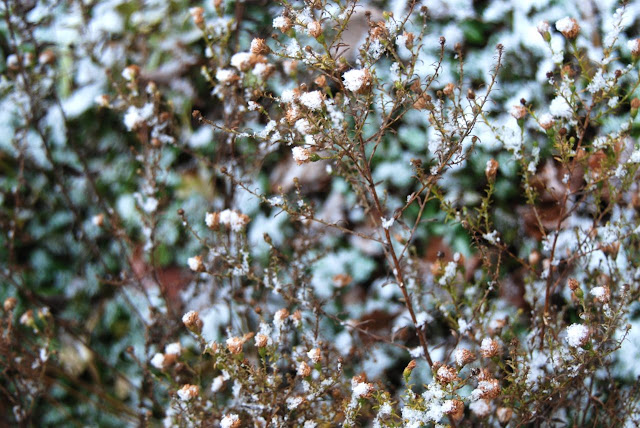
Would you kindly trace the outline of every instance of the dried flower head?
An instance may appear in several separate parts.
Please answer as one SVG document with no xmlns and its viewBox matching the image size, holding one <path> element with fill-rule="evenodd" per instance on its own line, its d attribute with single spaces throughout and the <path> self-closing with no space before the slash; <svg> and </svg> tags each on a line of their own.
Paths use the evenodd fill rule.
<svg viewBox="0 0 640 428">
<path fill-rule="evenodd" d="M 584 346 L 588 342 L 590 334 L 589 329 L 587 326 L 580 324 L 575 324 L 575 323 L 566 328 L 566 336 L 565 341 L 572 347 L 579 347 Z"/>
<path fill-rule="evenodd" d="M 457 370 L 451 367 L 443 365 L 437 369 L 436 376 L 437 381 L 443 384 L 448 384 L 455 381 L 459 379 L 457 375 Z"/>
<path fill-rule="evenodd" d="M 559 20 L 555 23 L 556 29 L 562 33 L 567 39 L 575 39 L 578 35 L 580 31 L 580 27 L 577 21 L 574 18 L 566 17 Z"/>
<path fill-rule="evenodd" d="M 45 49 L 45 50 L 41 52 L 38 58 L 39 63 L 42 65 L 50 65 L 54 63 L 56 59 L 56 55 L 54 51 L 51 49 Z"/>
<path fill-rule="evenodd" d="M 410 375 L 417 365 L 417 364 L 415 359 L 414 359 L 410 361 L 406 367 L 403 372 L 403 376 L 406 378 Z"/>
<path fill-rule="evenodd" d="M 554 117 L 550 114 L 548 113 L 544 113 L 546 114 L 541 115 L 538 120 L 540 125 L 544 130 L 548 130 L 553 127 L 553 126 L 555 122 Z"/>
<path fill-rule="evenodd" d="M 308 358 L 315 364 L 320 363 L 318 362 L 322 361 L 322 357 L 321 350 L 318 348 L 314 348 L 307 352 L 307 354 Z"/>
<path fill-rule="evenodd" d="M 228 414 L 223 417 L 220 423 L 220 428 L 240 428 L 241 426 L 241 421 L 238 415 L 236 414 Z"/>
<path fill-rule="evenodd" d="M 356 93 L 362 92 L 369 88 L 371 84 L 371 75 L 368 69 L 352 69 L 343 74 L 343 80 L 345 88 L 350 91 Z"/>
<path fill-rule="evenodd" d="M 489 182 L 493 182 L 495 179 L 499 166 L 499 165 L 498 161 L 492 158 L 492 159 L 488 160 L 486 164 L 485 173 L 486 177 Z"/>
<path fill-rule="evenodd" d="M 357 398 L 355 399 L 362 398 L 370 398 L 374 390 L 374 386 L 370 383 L 367 383 L 365 377 L 361 375 L 353 377 L 351 382 L 352 388 L 352 397 Z"/>
<path fill-rule="evenodd" d="M 3 303 L 3 307 L 4 311 L 9 312 L 13 310 L 16 307 L 17 303 L 17 299 L 14 297 L 8 297 Z"/>
<path fill-rule="evenodd" d="M 238 52 L 231 57 L 230 64 L 235 68 L 240 71 L 244 72 L 248 71 L 260 60 L 259 56 L 249 52 Z"/>
<path fill-rule="evenodd" d="M 640 57 L 640 38 L 636 38 L 628 41 L 627 45 L 634 59 Z"/>
<path fill-rule="evenodd" d="M 257 333 L 255 337 L 255 342 L 257 347 L 259 348 L 263 348 L 267 346 L 269 342 L 269 337 L 264 334 L 260 333 Z"/>
<path fill-rule="evenodd" d="M 316 21 L 313 21 L 308 24 L 307 29 L 308 32 L 312 37 L 317 38 L 321 36 L 323 32 L 322 26 L 320 22 Z"/>
<path fill-rule="evenodd" d="M 512 417 L 513 415 L 513 411 L 511 408 L 503 407 L 499 407 L 496 412 L 497 417 L 499 422 L 504 425 L 508 423 Z"/>
<path fill-rule="evenodd" d="M 207 212 L 205 216 L 205 224 L 211 229 L 217 229 L 220 223 L 220 213 L 216 212 L 211 213 Z"/>
<path fill-rule="evenodd" d="M 477 399 L 481 398 L 486 399 L 493 399 L 499 396 L 501 391 L 499 383 L 497 379 L 490 377 L 479 380 L 477 388 L 472 391 L 471 395 L 472 399 Z"/>
<path fill-rule="evenodd" d="M 130 81 L 131 81 L 135 80 L 138 76 L 140 72 L 140 70 L 139 66 L 135 65 L 130 65 L 126 67 L 125 67 L 123 71 L 122 72 L 122 76 L 125 80 Z"/>
<path fill-rule="evenodd" d="M 293 24 L 290 18 L 283 16 L 279 16 L 274 19 L 272 24 L 274 28 L 275 28 L 279 29 L 282 33 L 286 33 L 287 32 L 292 28 Z"/>
<path fill-rule="evenodd" d="M 571 291 L 576 291 L 580 286 L 579 282 L 574 278 L 569 278 L 568 283 L 568 285 Z"/>
<path fill-rule="evenodd" d="M 160 353 L 156 353 L 152 358 L 150 362 L 152 366 L 160 370 L 164 369 L 165 365 L 165 358 L 164 354 Z"/>
<path fill-rule="evenodd" d="M 251 43 L 250 48 L 251 53 L 258 55 L 266 55 L 270 53 L 271 51 L 267 44 L 265 40 L 260 38 L 254 38 Z"/>
<path fill-rule="evenodd" d="M 203 323 L 199 316 L 199 313 L 196 311 L 189 311 L 183 315 L 182 320 L 183 324 L 191 331 L 198 334 L 202 332 Z"/>
<path fill-rule="evenodd" d="M 204 9 L 201 7 L 192 7 L 188 10 L 196 26 L 201 27 L 205 26 L 204 25 Z"/>
<path fill-rule="evenodd" d="M 181 387 L 182 388 L 176 392 L 182 401 L 189 401 L 195 398 L 199 395 L 200 389 L 197 385 L 186 384 Z"/>
<path fill-rule="evenodd" d="M 302 377 L 306 377 L 310 375 L 312 370 L 310 366 L 305 362 L 303 361 L 298 365 L 297 370 L 297 374 Z"/>
<path fill-rule="evenodd" d="M 519 120 L 523 119 L 526 115 L 527 111 L 525 107 L 519 104 L 512 106 L 510 113 L 513 117 Z"/>
<path fill-rule="evenodd" d="M 480 399 L 471 403 L 469 407 L 473 414 L 480 418 L 486 417 L 490 414 L 491 410 L 491 405 L 489 401 L 484 399 Z"/>
<path fill-rule="evenodd" d="M 476 355 L 469 350 L 464 348 L 458 348 L 455 352 L 455 359 L 457 364 L 462 367 L 476 360 Z"/>
<path fill-rule="evenodd" d="M 190 269 L 195 272 L 204 272 L 205 268 L 203 263 L 202 256 L 197 256 L 188 258 L 187 262 Z"/>
<path fill-rule="evenodd" d="M 29 309 L 22 314 L 19 320 L 20 324 L 29 327 L 34 327 L 35 325 L 35 321 L 33 313 L 33 310 Z"/>
<path fill-rule="evenodd" d="M 274 322 L 278 323 L 282 323 L 286 321 L 290 314 L 287 308 L 282 308 L 275 313 L 274 318 Z"/>
<path fill-rule="evenodd" d="M 443 405 L 443 409 L 444 413 L 450 416 L 454 421 L 458 422 L 463 418 L 464 414 L 464 403 L 459 400 L 456 399 L 452 400 L 446 400 Z"/>
<path fill-rule="evenodd" d="M 550 30 L 550 26 L 548 22 L 546 21 L 540 21 L 537 25 L 537 29 L 539 33 L 543 36 L 543 38 L 547 41 L 550 36 L 549 34 Z"/>
<path fill-rule="evenodd" d="M 444 95 L 448 96 L 448 97 L 452 95 L 453 94 L 455 89 L 455 85 L 453 83 L 449 83 L 444 87 L 443 91 Z"/>
<path fill-rule="evenodd" d="M 232 337 L 226 340 L 227 349 L 233 354 L 238 354 L 242 352 L 244 343 L 245 341 L 240 337 Z"/>
<path fill-rule="evenodd" d="M 484 338 L 482 341 L 480 351 L 481 355 L 485 358 L 490 358 L 496 356 L 500 353 L 501 349 L 501 345 L 495 340 L 488 338 Z"/>
<path fill-rule="evenodd" d="M 226 209 L 220 212 L 219 220 L 220 224 L 222 224 L 226 226 L 235 232 L 240 232 L 244 230 L 245 226 L 249 223 L 250 219 L 247 215 L 228 209 Z"/>
<path fill-rule="evenodd" d="M 349 274 L 338 274 L 333 277 L 333 282 L 335 287 L 340 288 L 341 288 L 345 287 L 351 283 L 353 279 L 352 278 Z"/>
<path fill-rule="evenodd" d="M 610 302 L 611 292 L 609 287 L 605 285 L 606 286 L 598 286 L 591 289 L 590 294 L 594 296 L 595 300 L 601 303 L 606 303 Z"/>
</svg>

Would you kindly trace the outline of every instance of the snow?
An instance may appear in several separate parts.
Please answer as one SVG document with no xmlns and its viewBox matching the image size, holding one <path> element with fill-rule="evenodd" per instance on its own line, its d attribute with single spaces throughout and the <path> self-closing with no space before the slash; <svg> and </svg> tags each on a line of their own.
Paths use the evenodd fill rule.
<svg viewBox="0 0 640 428">
<path fill-rule="evenodd" d="M 182 346 L 179 342 L 175 342 L 167 345 L 166 344 L 165 350 L 165 354 L 176 355 L 180 355 L 182 350 Z"/>
<path fill-rule="evenodd" d="M 247 52 L 240 52 L 235 54 L 231 57 L 230 64 L 234 67 L 240 71 L 246 70 L 249 66 L 253 57 L 251 53 Z"/>
<path fill-rule="evenodd" d="M 636 39 L 628 40 L 627 45 L 628 50 L 633 53 L 635 52 L 636 53 L 640 52 L 640 38 Z"/>
<path fill-rule="evenodd" d="M 289 27 L 290 23 L 288 19 L 282 16 L 277 16 L 279 17 L 274 18 L 272 23 L 273 27 L 278 29 L 282 31 L 284 31 L 285 28 Z"/>
<path fill-rule="evenodd" d="M 216 70 L 216 76 L 215 76 L 218 81 L 222 83 L 229 83 L 233 81 L 236 76 L 237 78 L 237 76 L 233 70 L 227 69 L 221 69 L 223 68 Z"/>
<path fill-rule="evenodd" d="M 164 361 L 165 359 L 164 354 L 160 353 L 156 353 L 151 360 L 151 364 L 156 368 L 160 370 L 162 370 L 164 366 Z"/>
<path fill-rule="evenodd" d="M 138 108 L 134 106 L 130 106 L 126 111 L 124 119 L 124 123 L 128 130 L 131 131 L 137 126 L 141 123 L 148 121 L 153 117 L 154 107 L 152 103 L 146 103 L 142 108 Z"/>
<path fill-rule="evenodd" d="M 286 404 L 289 409 L 292 410 L 296 409 L 303 401 L 303 397 L 290 397 L 286 399 Z"/>
<path fill-rule="evenodd" d="M 239 416 L 236 414 L 228 414 L 230 415 L 225 415 L 222 419 L 220 423 L 220 428 L 231 428 L 237 425 L 240 421 Z"/>
<path fill-rule="evenodd" d="M 557 30 L 563 33 L 566 32 L 570 32 L 574 29 L 576 25 L 575 20 L 569 17 L 566 17 L 556 21 L 555 25 Z"/>
<path fill-rule="evenodd" d="M 309 159 L 309 154 L 308 150 L 302 147 L 297 146 L 292 149 L 292 151 L 293 159 L 299 164 L 306 163 Z"/>
<path fill-rule="evenodd" d="M 324 107 L 324 99 L 320 91 L 315 90 L 317 91 L 307 92 L 299 96 L 299 102 L 309 109 L 313 111 L 320 110 Z"/>
<path fill-rule="evenodd" d="M 392 217 L 388 219 L 384 218 L 386 217 L 381 217 L 381 223 L 383 228 L 388 230 L 394 223 L 395 219 Z"/>
<path fill-rule="evenodd" d="M 589 330 L 587 326 L 580 324 L 571 324 L 566 330 L 567 335 L 565 339 L 569 345 L 573 347 L 577 347 L 581 346 L 585 343 L 587 339 L 589 334 Z"/>
<path fill-rule="evenodd" d="M 561 96 L 556 96 L 552 101 L 549 107 L 549 111 L 553 116 L 561 118 L 571 118 L 573 114 L 572 108 L 565 99 Z"/>
<path fill-rule="evenodd" d="M 347 90 L 354 92 L 361 90 L 363 86 L 367 86 L 370 84 L 369 79 L 369 72 L 365 69 L 355 69 L 347 71 L 343 75 L 344 85 Z"/>
<path fill-rule="evenodd" d="M 192 257 L 188 258 L 187 263 L 189 267 L 192 271 L 198 271 L 202 268 L 202 263 L 201 258 L 197 257 Z"/>
</svg>

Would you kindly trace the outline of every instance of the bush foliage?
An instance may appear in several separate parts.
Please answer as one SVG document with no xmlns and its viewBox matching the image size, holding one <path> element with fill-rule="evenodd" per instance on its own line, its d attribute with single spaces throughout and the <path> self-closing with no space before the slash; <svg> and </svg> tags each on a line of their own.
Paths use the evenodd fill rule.
<svg viewBox="0 0 640 428">
<path fill-rule="evenodd" d="M 0 341 L 0 421 L 6 426 L 198 426 L 245 427 L 638 426 L 640 422 L 640 147 L 640 38 L 640 4 L 633 2 L 424 0 L 373 1 L 159 0 L 2 0 L 0 107 L 0 296 L 3 301 Z"/>
</svg>

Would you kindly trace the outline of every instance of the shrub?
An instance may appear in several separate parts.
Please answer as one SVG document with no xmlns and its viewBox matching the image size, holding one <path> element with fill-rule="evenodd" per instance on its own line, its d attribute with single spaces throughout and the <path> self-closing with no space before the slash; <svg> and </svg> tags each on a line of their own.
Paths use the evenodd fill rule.
<svg viewBox="0 0 640 428">
<path fill-rule="evenodd" d="M 3 424 L 41 425 L 292 426 L 616 426 L 633 426 L 640 421 L 637 359 L 640 355 L 640 232 L 638 170 L 640 163 L 638 5 L 610 3 L 590 12 L 571 2 L 403 2 L 259 1 L 167 2 L 3 0 L 2 49 L 4 56 L 0 123 L 7 138 L 0 140 L 3 312 L 0 346 Z"/>
</svg>

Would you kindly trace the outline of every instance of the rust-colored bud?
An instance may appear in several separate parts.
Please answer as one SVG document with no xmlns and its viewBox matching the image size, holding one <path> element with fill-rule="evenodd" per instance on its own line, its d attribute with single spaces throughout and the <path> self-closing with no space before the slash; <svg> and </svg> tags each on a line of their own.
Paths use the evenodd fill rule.
<svg viewBox="0 0 640 428">
<path fill-rule="evenodd" d="M 251 45 L 250 49 L 251 53 L 258 55 L 266 55 L 270 53 L 271 51 L 267 44 L 265 40 L 260 38 L 254 38 L 251 43 Z"/>
<path fill-rule="evenodd" d="M 493 159 L 488 160 L 486 165 L 485 172 L 486 177 L 489 182 L 493 182 L 495 179 L 499 166 L 499 165 L 498 161 L 492 158 Z"/>
<path fill-rule="evenodd" d="M 3 307 L 4 311 L 9 312 L 13 310 L 16 307 L 17 303 L 17 299 L 14 297 L 8 297 L 3 303 Z"/>
</svg>

